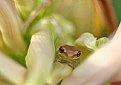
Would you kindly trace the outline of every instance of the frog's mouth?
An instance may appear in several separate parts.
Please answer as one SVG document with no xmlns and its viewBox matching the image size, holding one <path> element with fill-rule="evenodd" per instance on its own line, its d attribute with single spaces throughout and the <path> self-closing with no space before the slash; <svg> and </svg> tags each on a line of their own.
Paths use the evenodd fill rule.
<svg viewBox="0 0 121 85">
<path fill-rule="evenodd" d="M 73 68 L 75 68 L 80 62 L 80 57 L 73 57 L 73 58 L 66 55 L 62 53 L 59 53 L 59 51 L 56 55 L 55 61 L 58 62 L 63 63 L 61 64 L 66 64 L 72 67 Z"/>
</svg>

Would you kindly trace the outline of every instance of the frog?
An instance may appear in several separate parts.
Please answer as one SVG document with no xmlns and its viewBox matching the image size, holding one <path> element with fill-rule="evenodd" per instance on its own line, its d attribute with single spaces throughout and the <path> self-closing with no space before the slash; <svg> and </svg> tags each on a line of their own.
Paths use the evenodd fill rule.
<svg viewBox="0 0 121 85">
<path fill-rule="evenodd" d="M 63 63 L 61 64 L 66 64 L 73 68 L 73 69 L 78 66 L 79 62 L 80 64 L 80 59 L 81 51 L 74 46 L 69 45 L 65 44 L 65 45 L 60 46 L 60 49 L 59 47 L 57 54 L 56 52 L 56 56 L 55 61 L 58 62 Z"/>
</svg>

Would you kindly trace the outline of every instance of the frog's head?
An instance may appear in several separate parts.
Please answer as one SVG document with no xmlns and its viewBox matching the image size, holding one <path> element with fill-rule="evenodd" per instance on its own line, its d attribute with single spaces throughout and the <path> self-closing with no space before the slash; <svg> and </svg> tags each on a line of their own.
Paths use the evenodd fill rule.
<svg viewBox="0 0 121 85">
<path fill-rule="evenodd" d="M 64 45 L 59 48 L 59 52 L 69 58 L 76 59 L 78 59 L 81 54 L 81 51 L 80 51 L 73 46 L 68 45 Z"/>
<path fill-rule="evenodd" d="M 80 51 L 73 46 L 68 45 L 64 45 L 60 47 L 55 60 L 61 63 L 63 63 L 67 64 L 73 68 L 74 68 L 80 63 L 80 59 L 81 51 Z"/>
</svg>

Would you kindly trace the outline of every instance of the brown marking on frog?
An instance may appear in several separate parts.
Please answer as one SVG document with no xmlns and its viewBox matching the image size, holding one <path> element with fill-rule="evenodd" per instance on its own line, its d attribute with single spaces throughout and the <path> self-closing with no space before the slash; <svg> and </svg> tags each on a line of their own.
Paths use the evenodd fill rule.
<svg viewBox="0 0 121 85">
<path fill-rule="evenodd" d="M 72 58 L 79 57 L 81 55 L 81 51 L 80 51 L 73 46 L 68 45 L 64 45 L 59 48 L 59 52 L 65 54 L 67 57 Z"/>
</svg>

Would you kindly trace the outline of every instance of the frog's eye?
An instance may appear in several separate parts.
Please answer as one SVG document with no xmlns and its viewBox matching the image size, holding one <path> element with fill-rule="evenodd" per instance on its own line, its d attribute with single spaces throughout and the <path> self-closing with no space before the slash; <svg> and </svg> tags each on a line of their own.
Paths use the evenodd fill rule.
<svg viewBox="0 0 121 85">
<path fill-rule="evenodd" d="M 59 49 L 59 52 L 62 53 L 65 51 L 65 48 L 61 46 Z"/>
<path fill-rule="evenodd" d="M 82 54 L 81 53 L 79 50 L 77 53 L 77 57 L 78 57 Z"/>
</svg>

